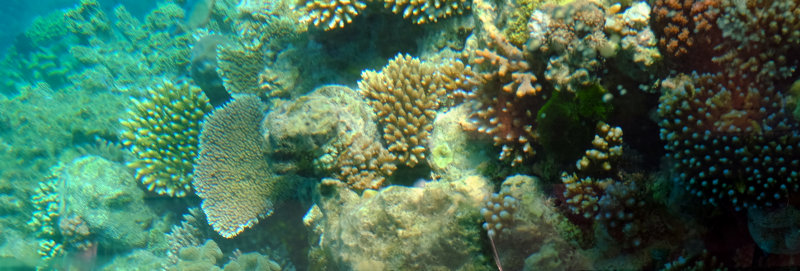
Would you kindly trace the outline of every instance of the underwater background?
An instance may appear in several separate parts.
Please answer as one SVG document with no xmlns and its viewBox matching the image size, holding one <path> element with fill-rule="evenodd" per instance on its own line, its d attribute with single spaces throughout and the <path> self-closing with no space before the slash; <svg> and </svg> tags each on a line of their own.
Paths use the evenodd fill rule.
<svg viewBox="0 0 800 271">
<path fill-rule="evenodd" d="M 0 270 L 715 270 L 800 267 L 800 29 L 800 0 L 293 0 L 33 1 L 7 0 L 0 13 Z"/>
</svg>

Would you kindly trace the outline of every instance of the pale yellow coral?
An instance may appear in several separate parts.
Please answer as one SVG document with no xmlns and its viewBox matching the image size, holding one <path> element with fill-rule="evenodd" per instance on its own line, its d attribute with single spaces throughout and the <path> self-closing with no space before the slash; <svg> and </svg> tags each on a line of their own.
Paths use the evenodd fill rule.
<svg viewBox="0 0 800 271">
<path fill-rule="evenodd" d="M 367 6 L 364 2 L 356 0 L 309 0 L 301 4 L 301 10 L 305 11 L 307 14 L 299 19 L 304 23 L 311 23 L 315 26 L 320 26 L 326 30 L 338 28 L 343 28 L 345 24 L 349 24 Z"/>
<path fill-rule="evenodd" d="M 431 22 L 436 22 L 441 18 L 446 18 L 451 16 L 460 15 L 471 8 L 471 0 L 387 0 L 383 3 L 385 7 L 391 9 L 394 14 L 402 14 L 404 18 L 412 18 L 413 22 L 417 24 L 421 24 Z"/>
<path fill-rule="evenodd" d="M 428 138 L 432 129 L 432 124 L 438 109 L 445 103 L 448 94 L 462 87 L 468 87 L 471 73 L 469 68 L 456 60 L 441 66 L 406 55 L 399 54 L 379 72 L 368 70 L 363 72 L 359 87 L 363 95 L 369 99 L 370 105 L 374 108 L 383 127 L 383 138 L 388 146 L 389 151 L 400 161 L 411 167 L 425 160 L 427 153 Z M 459 67 L 464 69 L 460 74 L 453 71 Z"/>
</svg>

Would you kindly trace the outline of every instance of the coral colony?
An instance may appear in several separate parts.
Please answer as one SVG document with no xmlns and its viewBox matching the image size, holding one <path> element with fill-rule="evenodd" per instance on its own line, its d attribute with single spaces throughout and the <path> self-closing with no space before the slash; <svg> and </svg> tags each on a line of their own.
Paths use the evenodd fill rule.
<svg viewBox="0 0 800 271">
<path fill-rule="evenodd" d="M 0 269 L 79 270 L 569 270 L 579 269 L 678 270 L 796 267 L 800 251 L 800 65 L 800 0 L 664 0 L 642 1 L 586 0 L 271 0 L 166 0 L 151 4 L 140 14 L 112 1 L 82 0 L 73 7 L 38 16 L 13 42 L 0 61 L 0 222 Z"/>
</svg>

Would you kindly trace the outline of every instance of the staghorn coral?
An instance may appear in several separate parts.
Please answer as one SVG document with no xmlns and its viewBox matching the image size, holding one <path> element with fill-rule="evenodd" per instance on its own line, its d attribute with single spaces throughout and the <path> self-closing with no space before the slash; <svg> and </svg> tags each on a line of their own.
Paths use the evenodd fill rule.
<svg viewBox="0 0 800 271">
<path fill-rule="evenodd" d="M 426 160 L 428 139 L 433 128 L 432 124 L 437 112 L 444 104 L 448 95 L 464 87 L 469 87 L 470 69 L 457 60 L 444 64 L 442 68 L 434 63 L 420 60 L 407 55 L 398 54 L 379 72 L 369 70 L 362 72 L 362 79 L 358 84 L 362 95 L 368 98 L 368 102 L 374 109 L 383 128 L 383 139 L 388 145 L 388 149 L 396 158 L 400 162 L 412 167 Z"/>
<path fill-rule="evenodd" d="M 123 144 L 127 147 L 131 147 L 138 159 L 128 165 L 136 170 L 136 178 L 142 182 L 148 189 L 162 195 L 181 197 L 185 196 L 191 191 L 192 173 L 192 165 L 197 153 L 197 146 L 200 123 L 204 116 L 212 109 L 208 99 L 200 89 L 186 82 L 174 83 L 165 79 L 160 85 L 148 89 L 149 98 L 134 101 L 133 106 L 130 110 L 130 118 L 121 122 L 127 129 L 121 135 Z"/>
<path fill-rule="evenodd" d="M 358 0 L 331 0 L 327 1 L 321 0 L 306 0 L 304 1 L 299 1 L 299 8 L 306 14 L 299 19 L 301 23 L 307 24 L 311 23 L 315 26 L 320 26 L 325 30 L 329 30 L 338 28 L 342 28 L 347 24 L 351 23 L 354 17 L 366 8 L 366 3 Z"/>
<path fill-rule="evenodd" d="M 384 7 L 391 10 L 394 14 L 402 14 L 404 18 L 411 18 L 413 22 L 417 24 L 432 23 L 436 23 L 439 19 L 462 14 L 466 11 L 470 10 L 472 4 L 470 0 L 384 0 Z"/>
<path fill-rule="evenodd" d="M 800 146 L 799 125 L 785 109 L 783 95 L 774 86 L 757 84 L 750 80 L 758 80 L 744 75 L 732 76 L 727 72 L 711 74 L 683 74 L 664 80 L 662 84 L 662 95 L 658 106 L 660 137 L 666 142 L 665 147 L 678 175 L 676 181 L 705 203 L 715 205 L 732 206 L 737 210 L 754 206 L 768 207 L 783 203 L 790 194 L 799 191 Z"/>
<path fill-rule="evenodd" d="M 194 170 L 194 187 L 198 196 L 203 199 L 202 208 L 211 226 L 221 235 L 226 238 L 232 238 L 245 229 L 254 225 L 259 219 L 271 215 L 276 200 L 278 200 L 289 180 L 273 175 L 270 170 L 258 125 L 264 116 L 265 105 L 257 97 L 251 95 L 238 97 L 207 117 L 203 124 L 200 136 L 199 152 Z"/>
<path fill-rule="evenodd" d="M 490 49 L 480 49 L 473 52 L 475 56 L 473 60 L 479 75 L 478 87 L 472 93 L 465 93 L 473 112 L 469 121 L 462 123 L 464 129 L 470 131 L 476 131 L 491 137 L 495 145 L 503 145 L 499 156 L 500 160 L 510 160 L 512 165 L 517 165 L 534 155 L 535 151 L 532 144 L 537 140 L 538 136 L 536 129 L 536 114 L 545 102 L 544 96 L 540 93 L 543 89 L 537 82 L 537 77 L 530 69 L 531 67 L 526 58 L 525 51 L 508 42 L 494 24 L 494 7 L 483 1 L 476 1 L 476 14 L 481 23 L 484 39 Z"/>
</svg>

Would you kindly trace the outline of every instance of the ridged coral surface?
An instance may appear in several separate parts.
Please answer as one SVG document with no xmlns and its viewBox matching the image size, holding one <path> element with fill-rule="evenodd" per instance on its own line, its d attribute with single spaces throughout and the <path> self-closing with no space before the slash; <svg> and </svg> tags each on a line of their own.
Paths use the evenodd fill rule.
<svg viewBox="0 0 800 271">
<path fill-rule="evenodd" d="M 209 115 L 203 124 L 200 137 L 200 151 L 196 162 L 194 186 L 198 195 L 203 199 L 202 208 L 208 219 L 210 225 L 222 236 L 228 238 L 234 237 L 246 228 L 253 226 L 259 218 L 269 216 L 273 210 L 273 199 L 280 185 L 270 172 L 258 126 L 264 115 L 265 106 L 256 96 L 241 96 Z"/>
<path fill-rule="evenodd" d="M 203 118 L 211 109 L 209 101 L 200 89 L 186 82 L 180 82 L 176 83 L 164 80 L 161 84 L 147 90 L 148 97 L 141 100 L 133 100 L 133 104 L 130 110 L 130 119 L 120 121 L 127 129 L 122 135 L 123 144 L 127 147 L 131 147 L 137 159 L 128 165 L 136 171 L 136 178 L 140 181 L 150 190 L 162 195 L 181 197 L 192 191 L 191 187 L 193 163 L 197 153 L 197 146 L 200 123 Z"/>
</svg>

